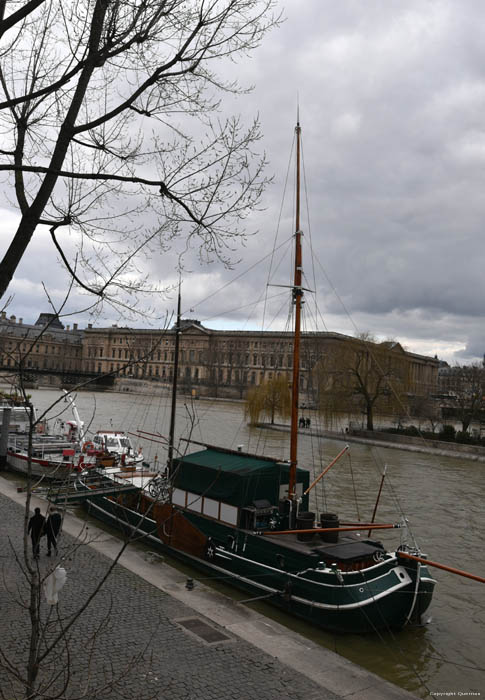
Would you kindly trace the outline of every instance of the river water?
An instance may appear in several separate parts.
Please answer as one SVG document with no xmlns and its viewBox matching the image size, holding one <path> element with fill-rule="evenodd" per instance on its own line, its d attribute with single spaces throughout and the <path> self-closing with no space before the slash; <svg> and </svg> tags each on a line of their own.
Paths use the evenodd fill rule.
<svg viewBox="0 0 485 700">
<path fill-rule="evenodd" d="M 377 517 L 377 522 L 396 522 L 404 515 L 409 519 L 409 531 L 430 559 L 483 576 L 485 572 L 482 535 L 485 531 L 485 465 L 462 459 L 351 444 L 350 455 L 342 458 L 328 473 L 313 492 L 312 510 L 337 512 L 344 521 L 359 518 L 366 522 L 371 518 L 384 465 L 387 473 Z M 436 569 L 430 569 L 437 583 L 427 622 L 423 627 L 409 627 L 398 633 L 370 636 L 334 636 L 288 617 L 264 604 L 252 604 L 259 610 L 326 647 L 423 698 L 441 695 L 466 697 L 485 693 L 485 585 Z M 246 451 L 288 459 L 288 436 L 284 433 L 248 428 L 242 404 L 232 402 L 186 401 L 181 398 L 177 405 L 177 436 L 235 449 L 240 444 Z M 168 435 L 170 400 L 168 396 L 154 398 L 133 394 L 84 392 L 77 395 L 76 404 L 82 419 L 89 430 L 116 428 L 136 433 L 138 429 Z M 301 435 L 299 442 L 299 465 L 317 474 L 343 447 L 344 443 Z M 166 453 L 163 444 L 149 440 L 132 438 L 143 449 L 147 462 L 157 458 L 163 465 Z M 56 391 L 34 390 L 31 399 L 38 410 L 44 410 L 60 396 Z M 51 417 L 62 411 L 66 420 L 73 416 L 63 399 L 50 413 Z M 380 532 L 378 537 L 388 544 L 395 542 L 401 530 Z M 187 444 L 181 443 L 181 451 L 187 450 Z M 312 416 L 314 426 L 318 417 Z"/>
</svg>

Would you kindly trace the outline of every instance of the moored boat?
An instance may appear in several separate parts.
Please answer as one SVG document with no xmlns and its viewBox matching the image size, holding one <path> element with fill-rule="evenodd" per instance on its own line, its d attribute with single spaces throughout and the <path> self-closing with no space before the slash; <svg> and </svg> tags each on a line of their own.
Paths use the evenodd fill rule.
<svg viewBox="0 0 485 700">
<path fill-rule="evenodd" d="M 301 509 L 308 508 L 308 496 L 302 498 L 296 520 L 297 530 L 282 534 L 291 519 L 283 492 L 288 490 L 290 468 L 287 462 L 206 446 L 205 448 L 175 461 L 173 479 L 141 477 L 134 471 L 130 480 L 140 488 L 137 493 L 109 497 L 93 494 L 85 499 L 90 513 L 128 533 L 144 537 L 153 545 L 259 596 L 286 610 L 328 630 L 359 633 L 385 628 L 400 628 L 411 620 L 418 621 L 429 605 L 435 584 L 425 565 L 400 559 L 399 551 L 418 552 L 402 543 L 399 550 L 388 552 L 379 541 L 357 538 L 353 532 L 343 531 L 334 537 L 335 528 L 313 528 L 313 514 Z M 302 493 L 308 488 L 309 476 L 307 470 L 297 469 L 296 491 Z M 81 477 L 77 486 L 80 491 L 89 489 Z M 160 489 L 157 496 L 154 484 Z"/>
<path fill-rule="evenodd" d="M 141 447 L 135 449 L 129 436 L 124 431 L 114 430 L 98 430 L 94 435 L 91 441 L 85 443 L 86 449 L 93 449 L 97 451 L 102 451 L 116 456 L 123 466 L 137 464 L 143 462 L 143 453 Z"/>
<path fill-rule="evenodd" d="M 292 401 L 289 461 L 268 458 L 199 443 L 196 451 L 175 459 L 171 447 L 166 474 L 153 476 L 139 468 L 124 474 L 110 470 L 98 470 L 107 484 L 123 486 L 131 483 L 135 489 L 128 493 L 104 495 L 81 475 L 76 486 L 91 513 L 130 534 L 144 537 L 151 544 L 241 588 L 315 624 L 332 631 L 360 633 L 399 628 L 411 621 L 418 621 L 429 606 L 435 583 L 418 548 L 408 544 L 406 523 L 388 524 L 365 523 L 344 524 L 334 514 L 322 514 L 319 526 L 315 527 L 315 514 L 309 511 L 309 472 L 297 466 L 300 321 L 303 297 L 301 235 L 299 213 L 300 126 L 297 124 L 297 175 L 294 278 L 292 288 L 295 321 L 292 378 Z M 360 538 L 356 532 L 396 528 L 402 536 L 397 546 L 389 551 L 370 535 Z M 421 559 L 403 558 L 402 553 Z"/>
<path fill-rule="evenodd" d="M 14 407 L 16 412 L 13 416 L 16 422 L 9 424 L 15 429 L 9 430 L 6 459 L 8 466 L 13 470 L 37 478 L 64 480 L 75 476 L 82 471 L 96 466 L 107 468 L 120 464 L 124 467 L 140 463 L 143 458 L 141 450 L 136 453 L 128 436 L 122 431 L 98 431 L 94 436 L 92 442 L 88 440 L 73 397 L 65 392 L 74 417 L 70 420 L 57 420 L 55 425 L 56 433 L 49 433 L 47 421 L 38 422 L 34 413 L 35 428 L 30 438 L 29 433 L 30 421 L 28 408 L 24 406 Z M 24 419 L 19 430 L 20 418 Z"/>
</svg>

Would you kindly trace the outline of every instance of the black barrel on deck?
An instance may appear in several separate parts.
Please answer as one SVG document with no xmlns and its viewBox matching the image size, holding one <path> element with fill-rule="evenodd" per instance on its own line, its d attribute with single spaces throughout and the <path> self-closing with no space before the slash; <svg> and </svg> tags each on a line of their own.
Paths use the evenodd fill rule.
<svg viewBox="0 0 485 700">
<path fill-rule="evenodd" d="M 331 513 L 322 513 L 320 517 L 320 524 L 321 528 L 339 528 L 339 519 L 337 514 Z M 324 532 L 320 534 L 322 541 L 330 543 L 336 543 L 338 540 L 339 532 Z"/>
<path fill-rule="evenodd" d="M 297 517 L 296 524 L 297 530 L 301 530 L 310 529 L 314 527 L 315 513 L 311 512 L 300 512 Z M 313 538 L 313 533 L 298 533 L 296 538 L 300 541 L 311 541 Z"/>
</svg>

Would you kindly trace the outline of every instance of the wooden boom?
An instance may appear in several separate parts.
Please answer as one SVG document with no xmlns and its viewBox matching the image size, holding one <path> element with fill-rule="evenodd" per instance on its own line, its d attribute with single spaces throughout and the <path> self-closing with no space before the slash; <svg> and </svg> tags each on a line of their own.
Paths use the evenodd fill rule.
<svg viewBox="0 0 485 700">
<path fill-rule="evenodd" d="M 307 495 L 309 492 L 320 480 L 330 469 L 340 458 L 345 452 L 349 450 L 349 445 L 346 445 L 334 459 L 330 463 L 322 472 L 305 491 L 303 495 Z"/>
<path fill-rule="evenodd" d="M 314 533 L 314 534 L 330 532 L 343 532 L 363 530 L 369 529 L 369 524 L 365 524 L 362 526 L 328 528 L 315 528 L 291 530 L 273 531 L 266 531 L 261 534 L 265 535 L 280 535 L 291 534 Z M 401 524 L 378 524 L 374 525 L 370 524 L 370 529 L 393 529 L 400 528 Z"/>
<path fill-rule="evenodd" d="M 437 562 L 432 561 L 425 558 L 410 554 L 405 552 L 400 551 L 397 553 L 400 558 L 404 558 L 414 560 L 424 564 L 430 566 L 441 569 L 448 572 L 452 573 L 475 580 L 480 582 L 485 583 L 485 578 L 470 573 L 456 568 L 441 564 Z"/>
</svg>

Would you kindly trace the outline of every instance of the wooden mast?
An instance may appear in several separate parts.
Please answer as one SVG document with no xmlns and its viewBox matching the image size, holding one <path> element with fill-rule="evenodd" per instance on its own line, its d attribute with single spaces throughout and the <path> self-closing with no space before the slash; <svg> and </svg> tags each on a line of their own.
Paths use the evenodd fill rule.
<svg viewBox="0 0 485 700">
<path fill-rule="evenodd" d="M 290 446 L 290 470 L 288 496 L 291 501 L 296 501 L 296 479 L 298 432 L 298 407 L 300 372 L 300 338 L 301 312 L 303 292 L 302 287 L 302 252 L 301 241 L 302 233 L 300 229 L 300 146 L 301 130 L 298 118 L 295 130 L 296 136 L 296 206 L 295 217 L 295 259 L 294 280 L 292 293 L 295 312 L 293 358 L 291 429 Z"/>
</svg>

